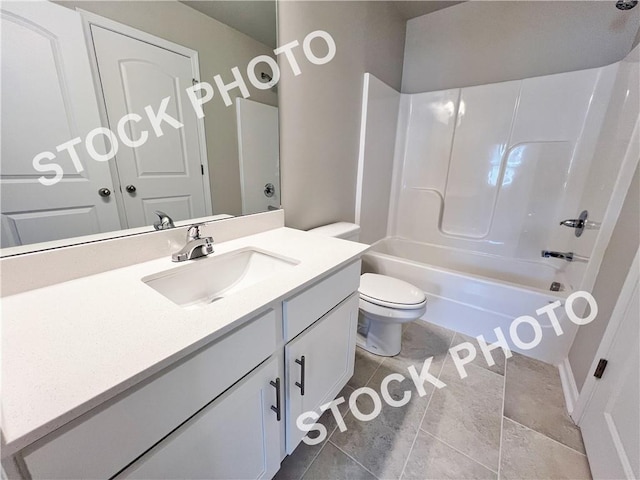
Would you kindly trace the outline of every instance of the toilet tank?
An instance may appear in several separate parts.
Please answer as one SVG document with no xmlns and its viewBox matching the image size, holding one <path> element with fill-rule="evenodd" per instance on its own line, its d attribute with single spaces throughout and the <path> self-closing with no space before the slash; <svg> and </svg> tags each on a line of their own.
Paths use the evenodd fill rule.
<svg viewBox="0 0 640 480">
<path fill-rule="evenodd" d="M 360 227 L 356 224 L 345 222 L 337 222 L 308 230 L 309 232 L 331 237 L 339 238 L 357 242 L 359 238 Z"/>
</svg>

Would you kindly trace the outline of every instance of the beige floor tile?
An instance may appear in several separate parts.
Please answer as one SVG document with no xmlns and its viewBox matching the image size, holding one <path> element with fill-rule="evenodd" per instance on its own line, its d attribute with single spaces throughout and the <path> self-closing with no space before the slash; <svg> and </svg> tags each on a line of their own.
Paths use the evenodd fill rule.
<svg viewBox="0 0 640 480">
<path fill-rule="evenodd" d="M 468 377 L 461 379 L 449 355 L 444 365 L 440 378 L 447 386 L 435 390 L 422 423 L 422 429 L 430 433 L 481 464 L 495 471 L 498 470 L 504 382 L 503 377 L 488 370 L 474 365 L 467 365 Z"/>
<path fill-rule="evenodd" d="M 323 448 L 303 477 L 306 480 L 375 480 L 375 477 L 330 443 L 327 443 Z"/>
<path fill-rule="evenodd" d="M 394 357 L 387 357 L 384 362 L 388 367 L 406 371 L 407 365 L 412 365 L 420 367 L 428 357 L 433 357 L 433 367 L 429 370 L 433 372 L 438 372 L 448 352 L 449 347 L 456 333 L 446 329 L 424 321 L 419 320 L 405 325 L 407 325 L 403 332 L 403 337 L 402 348 L 400 354 Z"/>
<path fill-rule="evenodd" d="M 420 431 L 417 438 L 405 468 L 402 480 L 443 480 L 482 479 L 496 479 L 498 474 L 483 466 L 427 433 Z"/>
<path fill-rule="evenodd" d="M 407 375 L 403 382 L 389 382 L 389 394 L 394 400 L 398 401 L 404 398 L 405 392 L 410 392 L 411 398 L 407 404 L 401 407 L 394 407 L 387 405 L 380 394 L 382 381 L 388 374 L 398 373 L 383 363 L 367 386 L 378 393 L 381 399 L 382 409 L 377 417 L 369 421 L 360 421 L 351 412 L 346 420 L 347 429 L 344 433 L 336 429 L 330 440 L 355 459 L 380 479 L 399 479 L 401 474 L 429 400 L 429 396 L 433 388 L 430 384 L 426 385 L 427 396 L 420 397 L 415 390 L 413 383 Z M 369 396 L 360 396 L 357 402 L 358 408 L 364 415 L 373 411 L 374 405 Z"/>
<path fill-rule="evenodd" d="M 504 420 L 500 477 L 507 480 L 542 479 L 570 479 L 574 480 L 591 478 L 587 457 L 537 432 L 505 418 Z"/>
<path fill-rule="evenodd" d="M 331 411 L 325 411 L 318 421 L 327 428 L 327 438 L 323 442 L 316 445 L 308 445 L 303 442 L 301 442 L 291 455 L 287 456 L 283 461 L 279 470 L 273 480 L 300 480 L 305 472 L 319 453 L 337 426 L 337 424 Z M 346 385 L 338 395 L 345 398 L 345 403 L 339 405 L 339 409 L 344 417 L 348 412 L 348 399 L 353 389 Z"/>
<path fill-rule="evenodd" d="M 354 388 L 359 388 L 365 385 L 385 358 L 380 356 L 374 355 L 359 347 L 356 347 L 354 374 L 348 382 L 348 386 Z"/>
<path fill-rule="evenodd" d="M 502 349 L 495 349 L 490 352 L 495 363 L 491 366 L 489 366 L 478 344 L 477 339 L 457 332 L 452 343 L 452 347 L 464 342 L 469 342 L 476 348 L 476 358 L 469 363 L 489 370 L 500 375 L 505 375 L 506 359 Z M 466 355 L 466 351 L 461 351 L 461 357 Z"/>
<path fill-rule="evenodd" d="M 564 397 L 558 370 L 553 366 L 515 353 L 507 362 L 506 377 L 505 402 L 504 415 L 515 421 L 562 443 L 584 454 L 584 447 L 580 430 L 572 421 L 565 409 Z"/>
</svg>

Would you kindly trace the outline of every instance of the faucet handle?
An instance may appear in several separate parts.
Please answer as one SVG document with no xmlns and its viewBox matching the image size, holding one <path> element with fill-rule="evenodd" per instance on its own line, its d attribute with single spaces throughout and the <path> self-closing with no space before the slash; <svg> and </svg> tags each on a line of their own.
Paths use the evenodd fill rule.
<svg viewBox="0 0 640 480">
<path fill-rule="evenodd" d="M 171 228 L 175 228 L 173 221 L 169 215 L 162 211 L 156 210 L 154 213 L 160 218 L 154 224 L 154 228 L 157 230 L 162 230 Z"/>
<path fill-rule="evenodd" d="M 205 223 L 196 223 L 198 224 L 193 224 L 189 226 L 187 233 L 187 241 L 189 241 L 196 240 L 201 238 L 201 227 L 205 225 Z"/>
</svg>

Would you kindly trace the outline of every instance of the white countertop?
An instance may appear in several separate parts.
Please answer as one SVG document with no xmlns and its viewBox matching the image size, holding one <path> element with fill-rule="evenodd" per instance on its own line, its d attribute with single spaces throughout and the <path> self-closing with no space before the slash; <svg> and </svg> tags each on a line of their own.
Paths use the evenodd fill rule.
<svg viewBox="0 0 640 480">
<path fill-rule="evenodd" d="M 3 456 L 11 454 L 223 335 L 264 310 L 266 306 L 308 286 L 323 275 L 336 270 L 359 257 L 369 246 L 286 228 L 280 228 L 214 245 L 214 256 L 245 247 L 255 247 L 301 261 L 295 267 L 233 295 L 198 309 L 183 309 L 142 282 L 142 277 L 178 266 L 167 257 L 6 297 L 2 301 L 2 416 Z"/>
</svg>

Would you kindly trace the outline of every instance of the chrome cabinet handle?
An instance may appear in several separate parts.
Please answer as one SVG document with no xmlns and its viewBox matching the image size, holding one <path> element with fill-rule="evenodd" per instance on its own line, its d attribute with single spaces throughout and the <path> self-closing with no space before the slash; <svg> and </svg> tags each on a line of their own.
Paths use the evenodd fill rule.
<svg viewBox="0 0 640 480">
<path fill-rule="evenodd" d="M 111 191 L 107 188 L 101 188 L 98 190 L 98 194 L 102 197 L 108 197 L 111 195 Z"/>
<path fill-rule="evenodd" d="M 305 392 L 305 367 L 306 365 L 305 356 L 301 356 L 301 358 L 299 359 L 295 359 L 295 363 L 299 364 L 301 367 L 301 378 L 300 382 L 295 382 L 295 385 L 300 388 L 301 394 L 301 396 L 304 396 Z"/>
<path fill-rule="evenodd" d="M 276 414 L 277 421 L 281 421 L 281 402 L 280 381 L 279 377 L 274 381 L 270 381 L 270 385 L 276 389 L 276 406 L 271 406 L 271 410 L 275 412 Z"/>
</svg>

